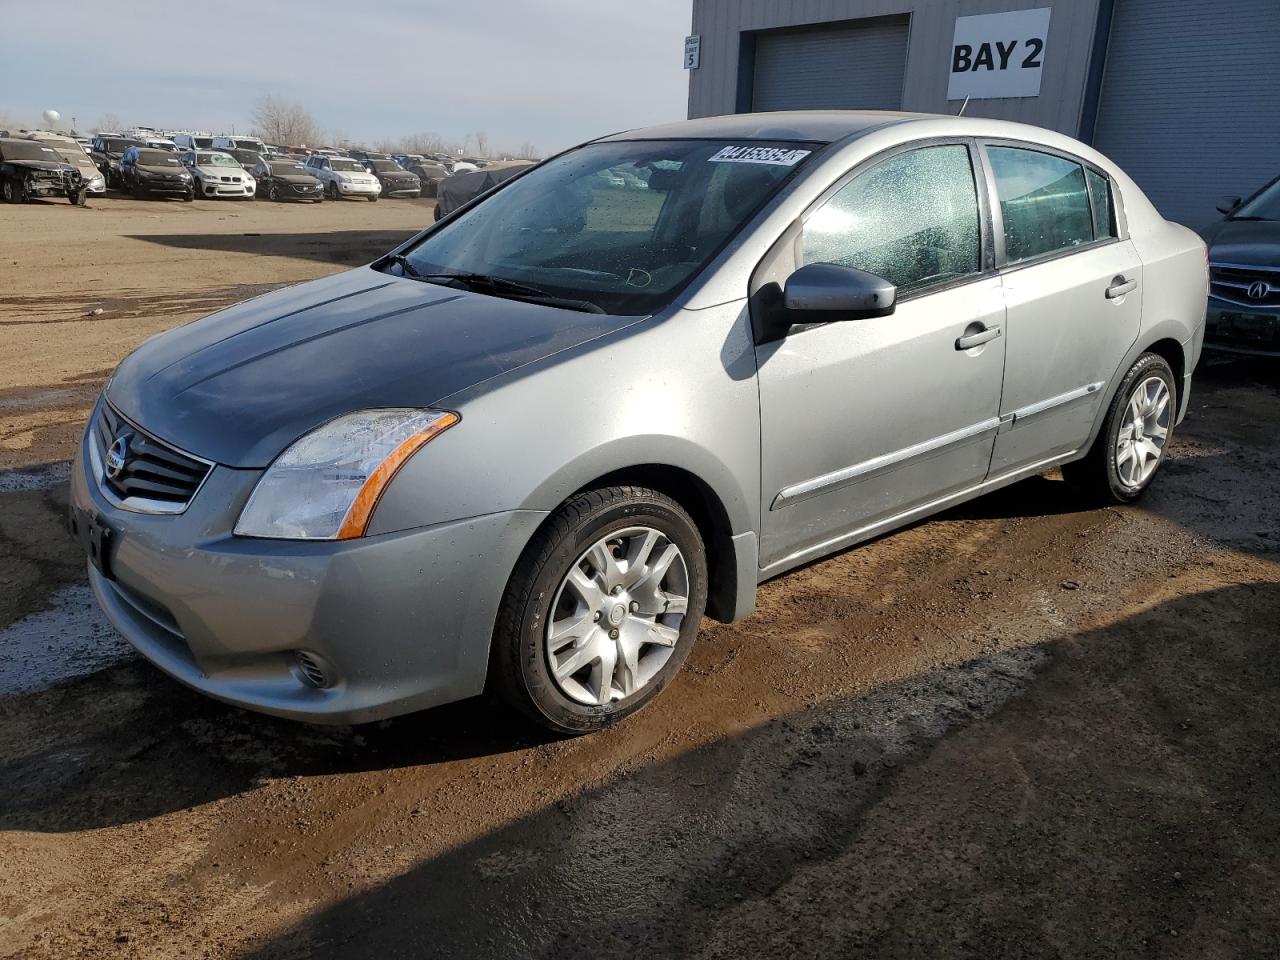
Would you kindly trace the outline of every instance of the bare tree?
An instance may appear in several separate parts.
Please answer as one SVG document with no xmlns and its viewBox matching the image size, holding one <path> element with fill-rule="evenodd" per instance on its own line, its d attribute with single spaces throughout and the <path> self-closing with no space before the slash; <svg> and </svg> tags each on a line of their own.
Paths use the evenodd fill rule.
<svg viewBox="0 0 1280 960">
<path fill-rule="evenodd" d="M 526 141 L 519 148 L 516 152 L 516 159 L 535 159 L 539 156 L 535 145 Z"/>
<path fill-rule="evenodd" d="M 482 130 L 471 135 L 475 142 L 477 155 L 482 158 L 488 157 L 490 142 L 487 133 Z"/>
<path fill-rule="evenodd" d="M 252 115 L 255 133 L 268 142 L 277 144 L 308 145 L 315 144 L 320 138 L 319 126 L 306 108 L 300 103 L 269 94 L 261 97 L 256 101 Z"/>
<path fill-rule="evenodd" d="M 118 132 L 122 130 L 124 126 L 122 121 L 118 115 L 112 112 L 108 112 L 101 115 L 93 132 L 105 131 L 112 132 Z"/>
</svg>

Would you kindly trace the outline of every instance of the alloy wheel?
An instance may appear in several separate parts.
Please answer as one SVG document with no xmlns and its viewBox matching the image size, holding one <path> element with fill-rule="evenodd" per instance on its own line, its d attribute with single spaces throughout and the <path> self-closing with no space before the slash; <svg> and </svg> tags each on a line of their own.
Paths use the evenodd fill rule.
<svg viewBox="0 0 1280 960">
<path fill-rule="evenodd" d="M 561 693 L 580 704 L 601 705 L 631 696 L 651 682 L 674 653 L 688 607 L 690 586 L 688 569 L 682 551 L 660 530 L 639 526 L 612 532 L 594 543 L 575 560 L 555 593 L 545 635 L 545 650 L 550 674 Z"/>
<path fill-rule="evenodd" d="M 1147 481 L 1155 471 L 1161 461 L 1169 435 L 1171 412 L 1170 406 L 1171 394 L 1165 381 L 1160 377 L 1152 376 L 1142 381 L 1131 393 L 1117 438 L 1116 453 L 1116 467 L 1120 480 L 1129 487 L 1138 487 Z"/>
</svg>

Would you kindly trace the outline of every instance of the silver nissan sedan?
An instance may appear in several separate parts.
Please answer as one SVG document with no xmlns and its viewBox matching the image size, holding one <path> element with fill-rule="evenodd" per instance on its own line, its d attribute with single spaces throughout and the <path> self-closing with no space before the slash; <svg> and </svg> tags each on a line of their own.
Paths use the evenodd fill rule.
<svg viewBox="0 0 1280 960">
<path fill-rule="evenodd" d="M 502 184 L 369 265 L 247 301 L 147 341 L 120 365 L 97 404 L 73 469 L 71 523 L 89 554 L 91 583 L 111 622 L 160 669 L 210 696 L 267 713 L 328 724 L 372 721 L 489 691 L 557 732 L 592 731 L 642 708 L 677 675 L 705 614 L 727 622 L 751 613 L 761 580 L 1052 467 L 1101 502 L 1131 502 L 1151 484 L 1183 414 L 1203 339 L 1207 281 L 1205 245 L 1192 231 L 1164 220 L 1130 178 L 1091 147 L 1047 130 L 993 120 L 872 112 L 800 112 L 718 117 L 617 134 L 571 149 Z"/>
</svg>

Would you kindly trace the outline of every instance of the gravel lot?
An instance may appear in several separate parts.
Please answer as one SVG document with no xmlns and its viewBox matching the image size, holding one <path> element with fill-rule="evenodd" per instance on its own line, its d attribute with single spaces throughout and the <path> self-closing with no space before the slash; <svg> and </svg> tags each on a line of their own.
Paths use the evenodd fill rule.
<svg viewBox="0 0 1280 960">
<path fill-rule="evenodd" d="M 707 621 L 684 673 L 654 706 L 623 725 L 582 740 L 550 740 L 474 701 L 367 728 L 315 729 L 243 713 L 197 696 L 128 654 L 86 601 L 82 560 L 62 529 L 67 461 L 93 399 L 118 359 L 145 337 L 244 297 L 365 261 L 430 220 L 431 201 L 294 205 L 106 199 L 82 211 L 62 202 L 0 207 L 0 923 L 0 957 L 876 957 L 1260 957 L 1280 954 L 1280 442 L 1280 364 L 1211 361 L 1200 369 L 1189 415 L 1156 486 L 1138 508 L 1087 510 L 1054 478 L 1039 478 L 766 584 L 755 616 L 730 627 Z"/>
</svg>

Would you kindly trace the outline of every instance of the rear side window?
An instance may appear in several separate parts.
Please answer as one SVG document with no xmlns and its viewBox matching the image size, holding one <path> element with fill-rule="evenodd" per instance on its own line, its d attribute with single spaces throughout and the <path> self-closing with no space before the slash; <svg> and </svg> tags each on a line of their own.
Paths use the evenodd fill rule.
<svg viewBox="0 0 1280 960">
<path fill-rule="evenodd" d="M 921 148 L 889 158 L 850 181 L 813 214 L 805 224 L 801 242 L 802 263 L 827 262 L 861 269 L 893 282 L 903 294 L 980 272 L 979 208 L 969 150 L 963 144 Z"/>
<path fill-rule="evenodd" d="M 988 154 L 994 175 L 1003 220 L 1007 261 L 1013 263 L 1068 249 L 1094 240 L 1094 224 L 1084 168 L 1081 164 L 1053 155 L 1019 148 L 989 147 Z"/>
<path fill-rule="evenodd" d="M 1095 238 L 1100 239 L 1118 236 L 1113 209 L 1109 178 L 1087 167 L 1085 173 L 1092 205 Z"/>
</svg>

